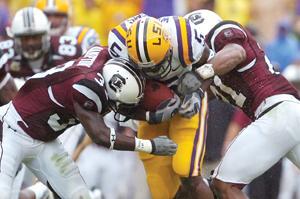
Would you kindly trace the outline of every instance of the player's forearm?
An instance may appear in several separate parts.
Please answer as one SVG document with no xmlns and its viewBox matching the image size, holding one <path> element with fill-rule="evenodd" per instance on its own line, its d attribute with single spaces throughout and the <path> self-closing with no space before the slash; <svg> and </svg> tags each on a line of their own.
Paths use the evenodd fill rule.
<svg viewBox="0 0 300 199">
<path fill-rule="evenodd" d="M 87 133 L 94 142 L 99 145 L 103 146 L 107 148 L 118 150 L 135 151 L 141 151 L 149 153 L 153 152 L 152 151 L 152 145 L 150 140 L 144 140 L 138 139 L 134 137 L 121 134 L 117 132 L 113 129 L 106 126 L 102 116 L 96 112 L 88 111 L 82 108 L 78 103 L 74 103 L 74 108 L 77 116 Z"/>
<path fill-rule="evenodd" d="M 237 65 L 244 61 L 246 57 L 246 53 L 242 46 L 241 46 L 237 44 L 228 44 L 220 51 L 216 53 L 213 59 L 211 59 L 209 63 L 211 63 L 213 67 L 215 75 L 222 75 L 227 73 L 234 69 Z"/>
<path fill-rule="evenodd" d="M 12 78 L 10 78 L 6 84 L 1 88 L 0 93 L 0 100 L 1 104 L 5 104 L 7 103 L 14 98 L 17 92 L 17 89 L 15 84 Z"/>
</svg>

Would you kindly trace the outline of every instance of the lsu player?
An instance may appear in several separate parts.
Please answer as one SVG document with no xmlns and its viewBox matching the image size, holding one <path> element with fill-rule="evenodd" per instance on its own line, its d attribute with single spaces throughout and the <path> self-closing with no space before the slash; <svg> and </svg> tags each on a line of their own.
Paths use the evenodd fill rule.
<svg viewBox="0 0 300 199">
<path fill-rule="evenodd" d="M 158 20 L 151 17 L 138 15 L 124 22 L 110 31 L 108 40 L 109 46 L 109 51 L 112 57 L 126 57 L 132 60 L 143 72 L 148 79 L 155 79 L 166 84 L 175 91 L 177 90 L 178 80 L 182 74 L 203 63 L 211 56 L 211 51 L 205 45 L 204 38 L 196 29 L 192 23 L 182 17 L 165 17 Z M 146 122 L 139 122 L 138 135 L 145 138 L 155 137 L 157 135 L 169 135 L 178 145 L 178 150 L 175 156 L 171 157 L 155 157 L 151 155 L 141 153 L 140 157 L 143 162 L 146 171 L 148 184 L 153 198 L 156 199 L 183 198 L 213 198 L 212 194 L 208 187 L 204 182 L 201 176 L 201 167 L 205 151 L 207 108 L 207 100 L 205 96 L 201 102 L 198 92 L 194 92 L 184 98 L 179 111 L 173 118 L 167 121 L 170 117 L 164 115 L 158 120 L 153 121 L 150 116 L 147 120 L 153 123 L 164 122 L 160 124 L 150 124 Z M 166 109 L 163 114 L 168 114 L 171 110 Z"/>
<path fill-rule="evenodd" d="M 51 23 L 50 36 L 57 36 L 66 35 L 71 36 L 76 38 L 79 45 L 81 45 L 83 52 L 86 52 L 87 49 L 93 45 L 100 44 L 100 39 L 98 34 L 93 28 L 82 26 L 70 26 L 71 16 L 71 5 L 69 0 L 36 0 L 35 6 L 41 10 L 46 14 L 48 18 Z"/>
</svg>

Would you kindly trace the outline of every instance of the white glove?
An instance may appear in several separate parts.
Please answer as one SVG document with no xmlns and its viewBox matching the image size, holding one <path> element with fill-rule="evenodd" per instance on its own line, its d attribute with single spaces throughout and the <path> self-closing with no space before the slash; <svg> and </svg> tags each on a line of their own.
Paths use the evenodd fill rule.
<svg viewBox="0 0 300 199">
<path fill-rule="evenodd" d="M 201 103 L 202 95 L 200 96 L 199 92 L 193 92 L 193 93 L 186 95 L 183 100 L 179 109 L 179 114 L 184 117 L 186 118 L 190 118 L 199 112 L 201 108 Z"/>
<path fill-rule="evenodd" d="M 168 120 L 173 117 L 172 116 L 178 112 L 178 109 L 180 105 L 180 99 L 178 95 L 174 94 L 174 97 L 163 102 L 159 105 L 156 111 L 148 111 L 146 114 L 146 120 L 151 124 L 155 124 L 163 122 Z"/>
</svg>

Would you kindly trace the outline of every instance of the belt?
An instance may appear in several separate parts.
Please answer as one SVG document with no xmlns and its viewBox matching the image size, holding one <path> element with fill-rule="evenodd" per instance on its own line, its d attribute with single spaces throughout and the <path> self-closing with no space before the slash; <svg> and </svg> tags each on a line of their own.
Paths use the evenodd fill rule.
<svg viewBox="0 0 300 199">
<path fill-rule="evenodd" d="M 281 102 L 278 102 L 274 104 L 266 109 L 261 113 L 259 115 L 256 119 L 258 119 L 264 115 L 277 106 L 283 102 L 284 101 L 279 101 Z"/>
</svg>

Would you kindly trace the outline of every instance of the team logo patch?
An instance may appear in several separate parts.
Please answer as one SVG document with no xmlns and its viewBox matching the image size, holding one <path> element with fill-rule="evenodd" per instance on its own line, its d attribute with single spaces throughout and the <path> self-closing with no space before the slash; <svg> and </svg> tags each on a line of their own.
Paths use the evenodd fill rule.
<svg viewBox="0 0 300 199">
<path fill-rule="evenodd" d="M 233 36 L 233 34 L 232 30 L 228 30 L 224 31 L 224 36 L 228 38 L 232 36 Z"/>
<path fill-rule="evenodd" d="M 114 74 L 109 82 L 109 84 L 110 88 L 116 92 L 121 92 L 121 90 L 124 84 L 125 86 L 126 82 L 126 79 L 119 74 Z"/>
</svg>

